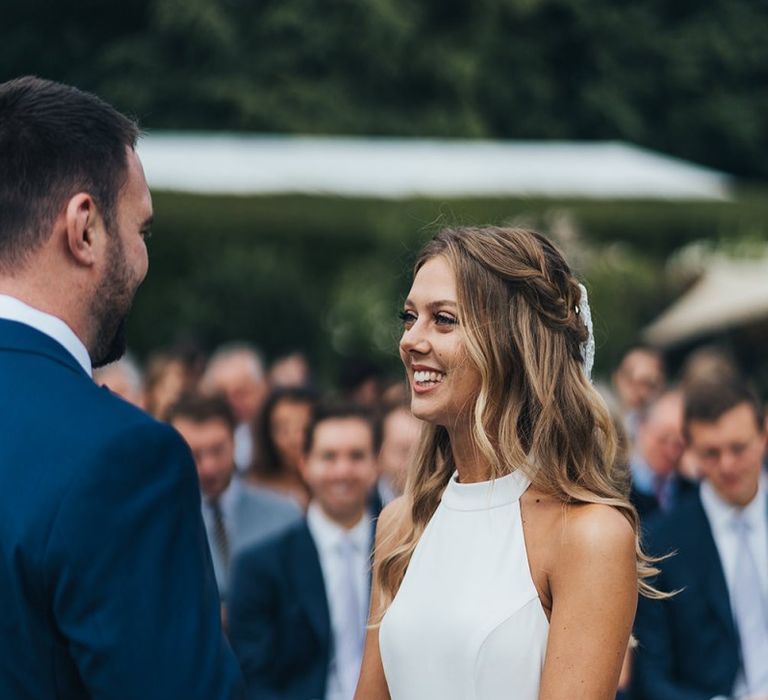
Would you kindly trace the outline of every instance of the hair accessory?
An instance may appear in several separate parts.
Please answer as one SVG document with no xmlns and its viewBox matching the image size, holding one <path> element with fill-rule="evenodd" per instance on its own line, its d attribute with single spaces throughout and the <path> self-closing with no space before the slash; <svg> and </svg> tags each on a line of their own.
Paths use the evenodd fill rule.
<svg viewBox="0 0 768 700">
<path fill-rule="evenodd" d="M 581 353 L 583 361 L 583 369 L 587 377 L 591 379 L 591 375 L 594 364 L 595 354 L 595 344 L 592 317 L 586 287 L 580 283 L 579 286 L 581 293 L 579 304 L 575 311 L 583 321 L 588 331 L 588 338 L 581 346 Z"/>
</svg>

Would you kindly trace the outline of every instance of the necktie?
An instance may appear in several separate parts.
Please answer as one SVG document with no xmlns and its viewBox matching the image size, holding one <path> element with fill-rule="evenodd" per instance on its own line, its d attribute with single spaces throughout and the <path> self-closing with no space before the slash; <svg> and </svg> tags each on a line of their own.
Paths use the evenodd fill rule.
<svg viewBox="0 0 768 700">
<path fill-rule="evenodd" d="M 668 477 L 660 476 L 654 476 L 654 492 L 661 511 L 666 512 L 669 508 L 669 486 L 670 482 Z"/>
<path fill-rule="evenodd" d="M 214 545 L 219 553 L 223 564 L 225 573 L 229 567 L 230 554 L 229 541 L 225 526 L 222 508 L 218 501 L 211 502 L 211 509 L 213 517 L 213 533 Z"/>
<path fill-rule="evenodd" d="M 758 568 L 751 548 L 750 539 L 751 525 L 741 512 L 734 519 L 733 523 L 737 536 L 737 552 L 734 583 L 733 599 L 734 615 L 740 637 L 742 662 L 748 693 L 768 692 L 768 603 L 762 590 Z"/>
<path fill-rule="evenodd" d="M 365 616 L 356 582 L 360 575 L 359 568 L 356 564 L 356 547 L 351 538 L 346 534 L 339 542 L 338 550 L 341 576 L 339 583 L 338 598 L 340 605 L 340 633 L 335 645 L 338 672 L 345 696 L 352 698 L 358 679 L 362 657 L 365 628 Z"/>
</svg>

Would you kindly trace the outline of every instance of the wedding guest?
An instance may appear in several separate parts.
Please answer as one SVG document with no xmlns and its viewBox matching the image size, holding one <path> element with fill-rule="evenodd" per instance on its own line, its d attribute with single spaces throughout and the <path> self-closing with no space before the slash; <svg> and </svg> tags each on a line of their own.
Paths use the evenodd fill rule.
<svg viewBox="0 0 768 700">
<path fill-rule="evenodd" d="M 409 402 L 397 402 L 385 406 L 381 417 L 382 443 L 378 458 L 379 472 L 380 476 L 377 485 L 377 493 L 382 507 L 404 493 L 408 467 L 413 459 L 422 429 L 422 422 L 412 415 Z"/>
<path fill-rule="evenodd" d="M 360 355 L 354 355 L 344 359 L 338 379 L 338 384 L 344 399 L 375 409 L 380 404 L 382 391 L 383 373 L 381 367 L 368 357 Z"/>
<path fill-rule="evenodd" d="M 682 367 L 680 384 L 683 391 L 702 382 L 707 383 L 722 381 L 727 382 L 739 380 L 741 373 L 736 362 L 728 352 L 715 346 L 705 346 L 695 350 L 688 355 Z M 681 475 L 691 481 L 698 481 L 702 473 L 695 453 L 688 447 L 683 454 L 678 469 Z"/>
<path fill-rule="evenodd" d="M 631 444 L 635 440 L 638 418 L 652 400 L 659 396 L 666 384 L 666 372 L 663 357 L 659 350 L 647 344 L 635 344 L 626 349 L 618 366 L 612 376 L 613 383 L 624 419 L 624 425 Z"/>
<path fill-rule="evenodd" d="M 277 358 L 270 367 L 268 377 L 269 384 L 272 388 L 293 387 L 312 387 L 312 379 L 310 365 L 305 355 L 297 350 L 287 355 Z"/>
<path fill-rule="evenodd" d="M 195 462 L 202 493 L 202 511 L 221 599 L 225 600 L 231 562 L 240 550 L 270 537 L 301 517 L 301 511 L 292 500 L 266 490 L 247 485 L 237 476 L 234 461 L 234 433 L 236 421 L 229 405 L 223 397 L 190 394 L 185 396 L 169 410 L 168 420 L 189 445 Z"/>
<path fill-rule="evenodd" d="M 153 353 L 147 362 L 144 380 L 143 402 L 145 410 L 159 420 L 165 420 L 169 409 L 188 388 L 187 373 L 183 360 L 179 357 L 166 351 Z"/>
<path fill-rule="evenodd" d="M 632 680 L 635 700 L 678 700 L 684 698 L 761 700 L 768 697 L 768 479 L 762 465 L 766 439 L 762 402 L 742 381 L 724 379 L 709 383 L 700 382 L 686 390 L 684 433 L 701 466 L 702 482 L 700 489 L 668 515 L 650 526 L 647 541 L 648 551 L 656 555 L 674 554 L 656 564 L 660 570 L 656 586 L 678 594 L 668 600 L 641 600 L 636 620 L 637 654 Z"/>
<path fill-rule="evenodd" d="M 235 432 L 235 462 L 239 472 L 244 473 L 249 469 L 258 451 L 258 446 L 253 443 L 253 427 L 260 414 L 268 389 L 262 356 L 256 348 L 249 344 L 241 342 L 234 342 L 220 347 L 211 356 L 200 383 L 201 391 L 210 394 L 221 394 L 225 396 L 233 411 L 238 423 Z"/>
<path fill-rule="evenodd" d="M 651 402 L 639 417 L 634 449 L 630 458 L 632 482 L 630 498 L 643 521 L 659 512 L 669 512 L 696 484 L 678 473 L 685 447 L 682 428 L 683 418 L 683 394 L 676 390 L 666 392 Z"/>
<path fill-rule="evenodd" d="M 351 700 L 360 669 L 370 588 L 370 561 L 374 523 L 366 507 L 368 494 L 376 479 L 376 457 L 379 439 L 376 422 L 367 410 L 351 405 L 317 406 L 309 427 L 301 467 L 312 496 L 306 519 L 267 542 L 245 550 L 235 563 L 230 597 L 230 635 L 245 674 L 249 697 L 255 700 Z"/>
<path fill-rule="evenodd" d="M 377 700 L 494 698 L 608 700 L 615 696 L 634 616 L 638 589 L 654 594 L 645 580 L 652 571 L 638 544 L 639 523 L 615 470 L 617 440 L 610 413 L 589 379 L 594 348 L 586 294 L 551 241 L 525 229 L 486 227 L 444 229 L 425 245 L 416 262 L 413 283 L 403 308 L 400 353 L 411 388 L 411 410 L 425 425 L 405 495 L 388 505 L 379 517 L 371 616 L 357 700 Z"/>
<path fill-rule="evenodd" d="M 297 387 L 275 389 L 268 396 L 256 426 L 256 440 L 260 447 L 258 454 L 248 477 L 250 483 L 290 497 L 303 509 L 306 509 L 310 497 L 310 493 L 301 473 L 300 466 L 307 427 L 310 421 L 312 409 L 316 401 L 316 395 L 313 390 Z"/>
<path fill-rule="evenodd" d="M 94 380 L 97 384 L 106 386 L 114 393 L 131 403 L 139 407 L 143 407 L 143 390 L 141 370 L 130 355 L 126 354 L 118 360 L 94 371 Z"/>
</svg>

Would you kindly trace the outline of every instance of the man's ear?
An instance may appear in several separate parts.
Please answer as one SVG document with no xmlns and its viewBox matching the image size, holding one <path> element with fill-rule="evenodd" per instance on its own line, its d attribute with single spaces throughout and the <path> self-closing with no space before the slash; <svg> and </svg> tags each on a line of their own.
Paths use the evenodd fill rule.
<svg viewBox="0 0 768 700">
<path fill-rule="evenodd" d="M 73 196 L 67 204 L 65 211 L 66 237 L 68 250 L 78 265 L 89 266 L 94 265 L 97 259 L 96 248 L 97 239 L 103 227 L 96 205 L 91 195 L 82 192 Z"/>
</svg>

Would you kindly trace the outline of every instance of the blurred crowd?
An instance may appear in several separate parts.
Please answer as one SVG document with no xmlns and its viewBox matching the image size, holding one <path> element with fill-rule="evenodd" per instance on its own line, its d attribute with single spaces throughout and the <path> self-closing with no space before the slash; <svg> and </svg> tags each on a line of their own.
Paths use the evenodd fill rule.
<svg viewBox="0 0 768 700">
<path fill-rule="evenodd" d="M 143 372 L 129 356 L 96 372 L 94 380 L 175 427 L 189 445 L 197 468 L 202 498 L 202 513 L 221 602 L 222 620 L 243 669 L 251 698 L 283 700 L 321 698 L 348 700 L 353 697 L 361 662 L 370 593 L 371 562 L 376 518 L 384 506 L 404 491 L 407 467 L 420 436 L 420 422 L 411 415 L 404 378 L 388 380 L 375 364 L 363 358 L 349 358 L 338 378 L 336 390 L 321 397 L 306 357 L 298 351 L 266 365 L 258 349 L 241 342 L 218 348 L 208 359 L 184 348 L 150 356 Z"/>
<path fill-rule="evenodd" d="M 209 358 L 182 349 L 150 356 L 143 371 L 128 357 L 97 372 L 96 380 L 176 428 L 189 445 L 197 467 L 202 496 L 202 508 L 228 636 L 240 661 L 251 698 L 351 700 L 360 666 L 370 590 L 370 566 L 376 518 L 382 507 L 404 491 L 408 465 L 417 447 L 421 423 L 411 415 L 404 378 L 388 379 L 374 364 L 359 358 L 347 362 L 331 396 L 319 393 L 307 358 L 298 351 L 266 365 L 258 349 L 243 342 L 218 348 Z M 768 484 L 763 403 L 729 355 L 711 347 L 693 351 L 672 382 L 660 350 L 640 344 L 627 348 L 606 385 L 598 385 L 614 415 L 620 438 L 619 469 L 640 519 L 645 548 L 658 572 L 654 585 L 665 597 L 640 600 L 632 645 L 624 662 L 619 697 L 637 700 L 765 699 L 768 686 Z"/>
</svg>

